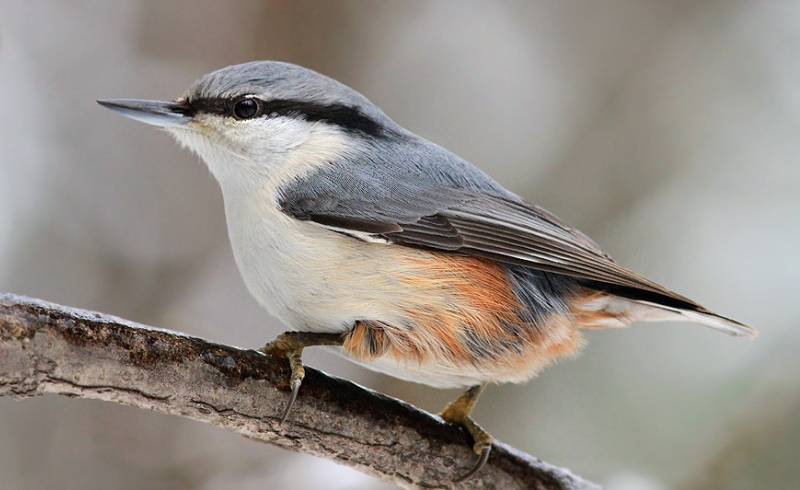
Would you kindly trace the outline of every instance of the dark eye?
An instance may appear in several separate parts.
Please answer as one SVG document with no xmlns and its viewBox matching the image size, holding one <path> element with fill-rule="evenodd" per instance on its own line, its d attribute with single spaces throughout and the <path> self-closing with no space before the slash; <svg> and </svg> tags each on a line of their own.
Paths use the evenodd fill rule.
<svg viewBox="0 0 800 490">
<path fill-rule="evenodd" d="M 257 116 L 260 111 L 260 104 L 257 98 L 245 98 L 236 102 L 233 106 L 233 115 L 238 119 L 250 119 Z"/>
</svg>

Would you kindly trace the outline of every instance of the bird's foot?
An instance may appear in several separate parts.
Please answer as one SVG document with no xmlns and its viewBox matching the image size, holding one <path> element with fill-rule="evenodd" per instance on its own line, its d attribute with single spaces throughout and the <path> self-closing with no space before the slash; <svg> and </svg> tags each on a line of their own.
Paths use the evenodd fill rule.
<svg viewBox="0 0 800 490">
<path fill-rule="evenodd" d="M 476 423 L 469 417 L 476 402 L 485 385 L 478 385 L 470 388 L 461 396 L 447 406 L 441 414 L 442 419 L 446 421 L 460 426 L 466 430 L 471 436 L 474 442 L 473 447 L 474 452 L 480 456 L 478 460 L 469 471 L 454 480 L 455 483 L 462 482 L 471 478 L 479 472 L 486 464 L 490 455 L 493 441 L 493 437 Z"/>
<path fill-rule="evenodd" d="M 343 336 L 339 334 L 300 332 L 284 332 L 274 340 L 268 343 L 258 351 L 268 355 L 288 359 L 291 370 L 290 382 L 291 392 L 289 400 L 280 420 L 280 426 L 286 421 L 297 398 L 305 373 L 302 361 L 302 352 L 305 347 L 321 345 L 341 346 L 343 342 Z"/>
</svg>

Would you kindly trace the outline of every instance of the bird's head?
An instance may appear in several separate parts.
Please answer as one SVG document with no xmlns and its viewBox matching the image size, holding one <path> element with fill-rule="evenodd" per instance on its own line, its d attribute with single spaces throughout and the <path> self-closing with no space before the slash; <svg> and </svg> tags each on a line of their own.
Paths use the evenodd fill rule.
<svg viewBox="0 0 800 490">
<path fill-rule="evenodd" d="M 182 97 L 170 102 L 132 99 L 111 99 L 97 101 L 102 105 L 133 119 L 164 128 L 173 134 L 179 142 L 200 155 L 220 182 L 252 180 L 262 176 L 279 174 L 298 175 L 319 165 L 341 159 L 346 154 L 377 139 L 389 138 L 397 130 L 393 122 L 362 95 L 342 84 L 311 70 L 291 64 L 271 61 L 262 61 L 231 66 L 206 75 L 197 80 Z"/>
</svg>

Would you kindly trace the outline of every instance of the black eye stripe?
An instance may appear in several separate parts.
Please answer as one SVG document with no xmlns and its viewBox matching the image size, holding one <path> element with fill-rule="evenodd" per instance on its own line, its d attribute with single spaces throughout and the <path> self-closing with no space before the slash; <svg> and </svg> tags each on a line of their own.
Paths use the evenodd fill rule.
<svg viewBox="0 0 800 490">
<path fill-rule="evenodd" d="M 201 98 L 197 99 L 185 100 L 184 103 L 186 107 L 184 114 L 191 117 L 195 116 L 199 113 L 203 113 L 221 115 L 226 115 L 229 113 L 231 100 L 227 99 L 213 98 Z"/>
<path fill-rule="evenodd" d="M 369 135 L 375 137 L 385 137 L 385 129 L 383 125 L 366 115 L 357 107 L 348 106 L 343 104 L 322 104 L 305 102 L 289 99 L 278 99 L 266 101 L 259 99 L 260 107 L 258 116 L 265 117 L 279 116 L 300 117 L 310 121 L 319 121 L 338 126 L 349 132 Z M 234 104 L 246 99 L 240 97 L 235 98 L 203 98 L 191 99 L 185 102 L 186 108 L 184 113 L 189 116 L 193 116 L 199 113 L 208 113 L 228 117 L 233 117 Z"/>
</svg>

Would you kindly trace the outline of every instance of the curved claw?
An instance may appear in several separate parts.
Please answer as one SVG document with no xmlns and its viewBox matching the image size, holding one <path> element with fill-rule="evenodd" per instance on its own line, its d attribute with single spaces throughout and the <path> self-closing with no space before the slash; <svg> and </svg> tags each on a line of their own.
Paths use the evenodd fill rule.
<svg viewBox="0 0 800 490">
<path fill-rule="evenodd" d="M 281 417 L 279 425 L 283 424 L 287 419 L 296 400 L 305 372 L 302 361 L 302 352 L 305 347 L 319 345 L 341 346 L 344 341 L 344 333 L 285 332 L 284 332 L 260 349 L 261 353 L 288 359 L 291 371 L 290 383 L 292 391 L 287 405 Z"/>
<path fill-rule="evenodd" d="M 484 447 L 481 451 L 480 456 L 477 462 L 468 472 L 461 476 L 453 480 L 454 483 L 458 483 L 463 482 L 471 478 L 477 474 L 486 464 L 489 458 L 491 451 L 491 445 Z"/>
<path fill-rule="evenodd" d="M 279 425 L 283 425 L 287 419 L 296 400 L 299 392 L 301 381 L 297 380 L 292 382 L 292 389 L 289 401 L 282 415 L 280 420 Z"/>
</svg>

